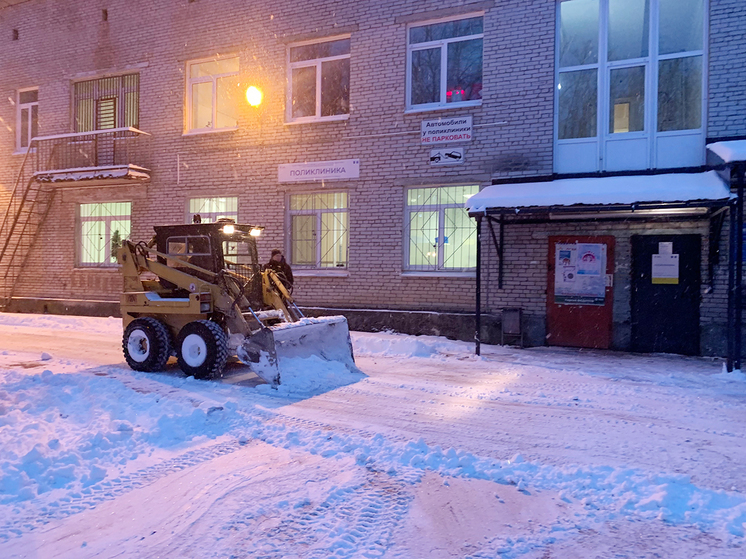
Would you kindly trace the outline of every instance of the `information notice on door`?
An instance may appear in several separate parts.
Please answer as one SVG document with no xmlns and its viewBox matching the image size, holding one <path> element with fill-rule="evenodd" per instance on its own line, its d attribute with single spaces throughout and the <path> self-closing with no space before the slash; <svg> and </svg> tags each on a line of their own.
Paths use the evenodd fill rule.
<svg viewBox="0 0 746 559">
<path fill-rule="evenodd" d="M 651 280 L 653 284 L 671 284 L 675 285 L 679 283 L 679 254 L 668 254 L 661 253 L 652 255 Z"/>
<path fill-rule="evenodd" d="M 605 302 L 606 278 L 606 254 L 607 248 L 605 244 L 593 244 L 581 243 L 569 244 L 555 243 L 555 262 L 554 299 L 556 304 L 583 305 L 590 305 L 603 306 Z"/>
</svg>

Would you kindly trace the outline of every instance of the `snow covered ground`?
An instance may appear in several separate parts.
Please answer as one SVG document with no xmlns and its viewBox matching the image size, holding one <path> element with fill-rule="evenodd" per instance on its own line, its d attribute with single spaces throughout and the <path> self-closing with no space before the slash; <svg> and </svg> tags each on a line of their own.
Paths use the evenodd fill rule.
<svg viewBox="0 0 746 559">
<path fill-rule="evenodd" d="M 746 523 L 746 375 L 724 373 L 720 361 L 664 355 L 648 356 L 571 349 L 486 347 L 481 358 L 473 356 L 473 345 L 429 337 L 352 333 L 360 375 L 315 359 L 284 361 L 284 385 L 274 391 L 241 366 L 231 366 L 222 381 L 200 381 L 184 377 L 172 361 L 165 373 L 145 374 L 127 369 L 121 354 L 121 322 L 116 319 L 0 314 L 0 558 L 397 558 L 743 558 Z"/>
</svg>

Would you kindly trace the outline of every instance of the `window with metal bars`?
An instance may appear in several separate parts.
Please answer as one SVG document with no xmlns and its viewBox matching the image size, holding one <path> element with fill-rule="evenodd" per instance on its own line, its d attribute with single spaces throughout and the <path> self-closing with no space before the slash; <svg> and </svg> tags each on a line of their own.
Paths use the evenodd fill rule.
<svg viewBox="0 0 746 559">
<path fill-rule="evenodd" d="M 76 132 L 85 132 L 125 127 L 139 127 L 139 74 L 129 74 L 74 83 L 74 119 Z"/>
<path fill-rule="evenodd" d="M 113 266 L 117 264 L 116 251 L 123 241 L 129 237 L 130 231 L 131 202 L 111 202 L 107 203 L 80 204 L 79 209 L 78 265 L 88 267 Z"/>
<path fill-rule="evenodd" d="M 349 225 L 347 192 L 326 192 L 322 193 L 294 194 L 289 196 L 289 219 L 290 261 L 293 265 L 310 268 L 346 268 L 348 260 L 348 229 Z"/>
<path fill-rule="evenodd" d="M 406 232 L 408 239 L 406 243 L 405 269 L 411 271 L 445 271 L 454 272 L 474 270 L 476 265 L 476 230 L 465 209 L 465 202 L 480 189 L 477 184 L 466 186 L 456 186 L 407 189 L 406 197 Z"/>
</svg>

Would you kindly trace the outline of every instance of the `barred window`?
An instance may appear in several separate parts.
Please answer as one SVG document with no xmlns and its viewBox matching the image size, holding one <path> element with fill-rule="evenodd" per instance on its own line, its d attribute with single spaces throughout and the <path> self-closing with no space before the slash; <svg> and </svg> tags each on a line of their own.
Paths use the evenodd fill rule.
<svg viewBox="0 0 746 559">
<path fill-rule="evenodd" d="M 289 195 L 289 217 L 290 261 L 293 265 L 314 268 L 346 268 L 348 261 L 348 201 L 346 192 L 334 192 L 330 193 L 314 193 Z"/>
<path fill-rule="evenodd" d="M 139 74 L 129 74 L 74 83 L 74 98 L 75 132 L 84 132 L 125 127 L 132 127 L 137 128 L 139 124 Z"/>
<path fill-rule="evenodd" d="M 78 265 L 83 266 L 95 267 L 117 265 L 116 250 L 130 235 L 131 202 L 110 202 L 106 203 L 83 204 L 79 205 L 79 218 Z"/>
<path fill-rule="evenodd" d="M 192 223 L 195 215 L 199 215 L 202 223 L 212 223 L 222 218 L 229 218 L 238 222 L 238 197 L 213 197 L 211 198 L 193 198 L 188 201 L 187 222 Z"/>
<path fill-rule="evenodd" d="M 424 188 L 412 188 L 407 190 L 406 207 L 407 222 L 406 233 L 409 237 L 405 245 L 407 249 L 405 260 L 405 269 L 412 271 L 469 271 L 476 268 L 476 230 L 465 208 L 466 200 L 479 191 L 478 185 Z"/>
</svg>

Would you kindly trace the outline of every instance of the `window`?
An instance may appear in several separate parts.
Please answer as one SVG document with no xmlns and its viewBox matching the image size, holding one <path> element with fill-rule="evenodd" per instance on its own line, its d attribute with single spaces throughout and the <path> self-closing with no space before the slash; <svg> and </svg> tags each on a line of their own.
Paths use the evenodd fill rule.
<svg viewBox="0 0 746 559">
<path fill-rule="evenodd" d="M 288 121 L 299 122 L 318 120 L 337 120 L 346 118 L 349 113 L 350 57 L 350 37 L 320 42 L 291 45 L 288 51 L 288 80 L 289 86 Z"/>
<path fill-rule="evenodd" d="M 239 65 L 239 57 L 231 57 L 206 60 L 187 62 L 187 132 L 204 132 L 236 129 L 238 124 L 238 110 L 241 95 L 238 81 Z"/>
<path fill-rule="evenodd" d="M 480 188 L 476 185 L 424 188 L 412 188 L 407 191 L 406 206 L 406 213 L 408 241 L 405 259 L 405 269 L 412 271 L 470 271 L 476 267 L 476 233 L 473 221 L 469 217 L 464 206 L 469 197 L 477 193 Z"/>
<path fill-rule="evenodd" d="M 238 198 L 234 197 L 215 197 L 213 198 L 196 198 L 190 199 L 188 203 L 187 222 L 192 223 L 194 216 L 199 213 L 202 223 L 212 223 L 221 218 L 229 218 L 238 221 Z"/>
<path fill-rule="evenodd" d="M 187 211 L 187 223 L 193 223 L 195 214 L 200 216 L 200 223 L 213 223 L 223 218 L 231 219 L 238 223 L 238 197 L 214 197 L 212 198 L 194 198 L 189 200 Z M 223 245 L 223 253 L 229 261 L 234 263 L 238 262 L 244 264 L 251 261 L 249 251 L 249 246 L 245 243 L 225 241 Z"/>
<path fill-rule="evenodd" d="M 130 235 L 131 202 L 111 202 L 107 203 L 81 204 L 79 208 L 79 221 L 80 225 L 79 254 L 78 263 L 82 266 L 109 266 L 116 265 L 116 250 Z"/>
<path fill-rule="evenodd" d="M 120 76 L 110 77 L 74 83 L 74 115 L 76 132 L 85 132 L 126 127 L 138 128 L 139 124 L 139 74 L 130 74 Z"/>
<path fill-rule="evenodd" d="M 592 167 L 557 169 L 562 172 L 614 170 L 615 161 L 628 160 L 632 168 L 686 166 L 687 161 L 680 158 L 681 152 L 694 148 L 689 165 L 699 164 L 696 158 L 703 158 L 703 81 L 705 0 L 564 0 L 558 3 L 557 155 L 569 160 L 588 162 Z"/>
<path fill-rule="evenodd" d="M 460 19 L 434 22 L 422 25 L 410 26 L 408 30 L 407 83 L 407 109 L 426 109 L 453 106 L 475 105 L 481 103 L 482 95 L 483 21 L 483 16 L 468 16 Z"/>
<path fill-rule="evenodd" d="M 170 267 L 183 267 L 180 262 L 185 262 L 213 271 L 213 260 L 210 239 L 206 236 L 181 236 L 167 238 L 167 255 L 171 257 L 166 259 L 166 265 Z"/>
<path fill-rule="evenodd" d="M 289 196 L 290 261 L 293 265 L 314 268 L 346 268 L 348 260 L 348 203 L 346 191 L 325 193 L 296 194 Z"/>
<path fill-rule="evenodd" d="M 38 135 L 38 89 L 20 90 L 17 97 L 17 135 L 16 144 L 19 150 L 25 149 L 29 147 L 31 139 Z"/>
</svg>

